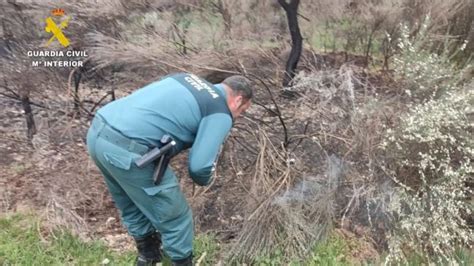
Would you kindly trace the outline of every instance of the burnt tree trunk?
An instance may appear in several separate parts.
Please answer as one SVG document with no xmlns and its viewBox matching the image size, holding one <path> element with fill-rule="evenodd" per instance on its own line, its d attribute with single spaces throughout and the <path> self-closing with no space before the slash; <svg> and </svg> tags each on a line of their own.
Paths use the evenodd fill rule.
<svg viewBox="0 0 474 266">
<path fill-rule="evenodd" d="M 77 113 L 75 114 L 80 114 L 79 109 L 80 105 L 79 90 L 80 82 L 82 78 L 82 69 L 77 69 L 74 73 L 74 87 L 75 85 L 74 92 L 74 111 Z"/>
<path fill-rule="evenodd" d="M 24 95 L 22 96 L 21 97 L 21 101 L 23 109 L 25 113 L 26 122 L 27 126 L 27 134 L 28 140 L 30 140 L 31 141 L 34 135 L 37 132 L 33 114 L 32 111 L 30 100 L 28 95 Z"/>
<path fill-rule="evenodd" d="M 283 86 L 286 87 L 290 84 L 296 73 L 296 69 L 302 50 L 302 43 L 303 39 L 299 28 L 298 21 L 298 13 L 297 13 L 300 0 L 292 0 L 288 3 L 284 0 L 278 0 L 279 3 L 285 11 L 287 16 L 288 24 L 291 36 L 292 42 L 292 46 L 290 54 L 286 64 L 285 71 L 283 82 Z"/>
</svg>

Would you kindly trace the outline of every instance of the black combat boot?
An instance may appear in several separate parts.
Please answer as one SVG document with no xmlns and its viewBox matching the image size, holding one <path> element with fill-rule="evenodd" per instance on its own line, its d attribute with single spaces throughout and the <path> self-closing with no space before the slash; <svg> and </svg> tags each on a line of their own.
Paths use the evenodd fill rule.
<svg viewBox="0 0 474 266">
<path fill-rule="evenodd" d="M 157 263 L 161 262 L 162 258 L 161 243 L 161 235 L 157 232 L 142 238 L 135 238 L 135 240 L 138 252 L 138 256 L 136 262 L 136 266 L 153 266 Z"/>
<path fill-rule="evenodd" d="M 172 266 L 193 266 L 193 260 L 192 262 L 193 257 L 192 253 L 191 255 L 184 259 L 178 260 L 173 260 L 172 262 Z"/>
</svg>

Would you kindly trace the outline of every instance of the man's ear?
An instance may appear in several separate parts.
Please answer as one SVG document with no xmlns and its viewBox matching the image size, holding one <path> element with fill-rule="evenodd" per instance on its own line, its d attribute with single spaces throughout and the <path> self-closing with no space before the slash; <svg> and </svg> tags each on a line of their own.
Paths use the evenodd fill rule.
<svg viewBox="0 0 474 266">
<path fill-rule="evenodd" d="M 243 103 L 243 99 L 242 95 L 238 95 L 235 100 L 235 101 L 238 109 Z"/>
</svg>

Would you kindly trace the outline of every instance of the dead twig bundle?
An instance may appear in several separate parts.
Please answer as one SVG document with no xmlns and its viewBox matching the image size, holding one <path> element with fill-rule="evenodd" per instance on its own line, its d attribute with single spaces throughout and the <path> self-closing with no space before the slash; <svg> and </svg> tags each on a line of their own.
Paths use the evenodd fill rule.
<svg viewBox="0 0 474 266">
<path fill-rule="evenodd" d="M 243 255 L 249 257 L 256 256 L 255 252 L 259 250 L 269 252 L 270 247 L 278 244 L 279 235 L 277 226 L 271 226 L 279 223 L 278 207 L 272 204 L 272 200 L 276 193 L 278 193 L 282 187 L 287 188 L 291 181 L 292 168 L 288 162 L 288 157 L 285 151 L 274 146 L 265 131 L 259 128 L 255 136 L 258 142 L 259 150 L 250 192 L 255 200 L 247 204 L 254 206 L 253 208 L 248 208 L 254 210 L 248 217 L 244 225 L 243 232 L 238 239 L 237 243 L 232 252 L 234 257 L 237 258 Z"/>
<path fill-rule="evenodd" d="M 314 243 L 324 237 L 331 226 L 334 215 L 335 194 L 340 176 L 340 171 L 333 176 L 326 175 L 322 176 L 301 178 L 301 174 L 297 169 L 298 164 L 283 147 L 275 146 L 267 132 L 260 127 L 256 134 L 259 148 L 250 193 L 254 200 L 249 203 L 248 209 L 253 210 L 248 216 L 242 228 L 242 232 L 238 238 L 230 256 L 233 261 L 247 260 L 251 261 L 263 254 L 270 254 L 278 248 L 286 255 L 302 257 L 306 254 Z"/>
</svg>

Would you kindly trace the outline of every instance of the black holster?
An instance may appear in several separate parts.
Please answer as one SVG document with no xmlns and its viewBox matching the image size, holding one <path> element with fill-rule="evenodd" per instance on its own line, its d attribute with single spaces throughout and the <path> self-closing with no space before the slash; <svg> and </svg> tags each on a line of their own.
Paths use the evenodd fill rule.
<svg viewBox="0 0 474 266">
<path fill-rule="evenodd" d="M 170 161 L 170 158 L 169 153 L 167 154 L 165 154 L 160 157 L 158 163 L 155 168 L 153 175 L 153 180 L 155 185 L 159 185 L 161 183 L 163 176 Z"/>
<path fill-rule="evenodd" d="M 135 161 L 135 163 L 140 169 L 157 160 L 158 160 L 153 175 L 153 180 L 155 185 L 159 185 L 165 172 L 171 158 L 172 150 L 176 143 L 169 135 L 164 135 L 160 141 L 161 146 L 159 148 L 157 147 L 154 148 Z"/>
</svg>

